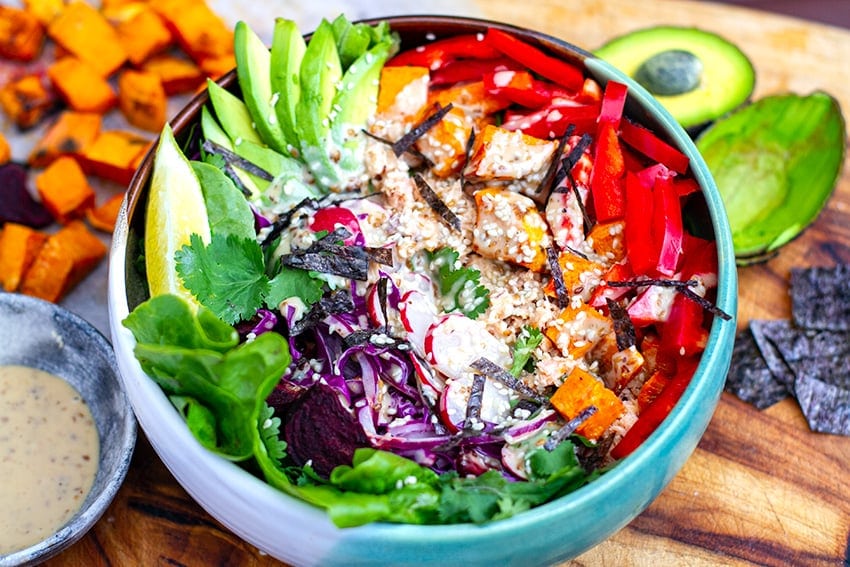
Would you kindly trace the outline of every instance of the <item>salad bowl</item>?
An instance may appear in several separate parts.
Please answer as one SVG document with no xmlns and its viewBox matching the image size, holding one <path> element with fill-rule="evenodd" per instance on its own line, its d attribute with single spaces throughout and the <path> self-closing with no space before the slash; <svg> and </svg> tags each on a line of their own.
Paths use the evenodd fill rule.
<svg viewBox="0 0 850 567">
<path fill-rule="evenodd" d="M 703 199 L 694 217 L 715 244 L 718 258 L 716 308 L 731 317 L 715 318 L 707 335 L 706 347 L 689 385 L 662 424 L 633 452 L 611 469 L 576 491 L 509 518 L 480 524 L 416 525 L 377 522 L 356 527 L 338 528 L 323 510 L 278 491 L 253 473 L 211 452 L 198 443 L 159 385 L 146 375 L 134 356 L 135 339 L 123 323 L 133 309 L 148 298 L 147 284 L 138 262 L 143 245 L 146 205 L 155 155 L 150 154 L 134 177 L 118 221 L 110 257 L 109 290 L 110 325 L 123 383 L 139 422 L 160 457 L 179 482 L 205 510 L 240 537 L 276 558 L 297 565 L 447 565 L 548 565 L 574 557 L 620 530 L 655 499 L 691 455 L 709 422 L 722 390 L 734 341 L 737 283 L 730 232 L 720 196 L 699 154 L 685 132 L 648 93 L 617 70 L 582 49 L 550 36 L 500 23 L 463 18 L 418 16 L 387 18 L 391 29 L 400 35 L 403 46 L 418 46 L 433 38 L 485 33 L 489 28 L 504 31 L 550 53 L 554 57 L 581 67 L 602 86 L 613 80 L 629 87 L 626 115 L 658 134 L 690 160 L 690 167 Z M 210 94 L 204 90 L 170 122 L 177 142 L 184 143 L 197 129 Z M 218 82 L 228 90 L 239 92 L 234 72 Z"/>
</svg>

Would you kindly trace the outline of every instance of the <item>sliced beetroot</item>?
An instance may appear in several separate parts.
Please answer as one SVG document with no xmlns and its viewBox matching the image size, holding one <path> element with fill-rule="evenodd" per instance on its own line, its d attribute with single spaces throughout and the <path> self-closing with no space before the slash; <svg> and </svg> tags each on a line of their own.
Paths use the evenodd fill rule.
<svg viewBox="0 0 850 567">
<path fill-rule="evenodd" d="M 28 171 L 18 163 L 8 163 L 0 167 L 0 225 L 10 222 L 21 224 L 34 228 L 42 228 L 52 223 L 54 219 L 43 205 L 34 199 L 27 189 L 27 181 Z"/>
<path fill-rule="evenodd" d="M 336 392 L 328 386 L 318 382 L 287 408 L 283 431 L 284 437 L 287 442 L 290 456 L 297 465 L 302 466 L 310 462 L 316 473 L 327 478 L 337 465 L 351 465 L 356 448 L 369 446 L 368 438 L 354 415 L 344 408 Z"/>
</svg>

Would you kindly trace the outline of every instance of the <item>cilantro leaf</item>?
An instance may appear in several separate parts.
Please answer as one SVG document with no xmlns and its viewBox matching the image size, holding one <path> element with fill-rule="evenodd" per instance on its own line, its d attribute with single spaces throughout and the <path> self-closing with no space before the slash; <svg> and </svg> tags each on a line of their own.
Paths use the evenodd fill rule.
<svg viewBox="0 0 850 567">
<path fill-rule="evenodd" d="M 299 297 L 308 307 L 322 298 L 324 291 L 324 281 L 314 277 L 307 270 L 282 266 L 281 270 L 270 282 L 270 286 L 267 298 L 267 303 L 274 306 L 291 297 Z"/>
<path fill-rule="evenodd" d="M 269 280 L 265 273 L 265 266 L 261 247 L 254 239 L 214 234 L 206 247 L 198 235 L 192 234 L 189 245 L 184 245 L 176 254 L 177 270 L 185 286 L 200 302 L 224 321 L 231 324 L 252 317 L 263 304 L 269 289 Z"/>
<path fill-rule="evenodd" d="M 279 464 L 286 456 L 286 451 L 287 445 L 286 441 L 280 438 L 280 428 L 281 422 L 280 418 L 274 416 L 274 409 L 266 403 L 264 403 L 259 416 L 259 428 L 261 440 L 266 449 L 268 456 L 273 459 Z"/>
<path fill-rule="evenodd" d="M 429 258 L 431 269 L 437 279 L 438 287 L 442 296 L 443 308 L 447 311 L 458 311 L 473 319 L 482 314 L 489 306 L 489 290 L 480 283 L 480 272 L 476 269 L 460 265 L 458 252 L 451 248 L 443 248 L 429 254 Z"/>
<path fill-rule="evenodd" d="M 523 370 L 533 371 L 535 362 L 532 356 L 533 352 L 542 341 L 543 335 L 541 331 L 537 328 L 529 326 L 524 326 L 513 348 L 513 360 L 509 372 L 515 376 L 519 376 Z"/>
</svg>

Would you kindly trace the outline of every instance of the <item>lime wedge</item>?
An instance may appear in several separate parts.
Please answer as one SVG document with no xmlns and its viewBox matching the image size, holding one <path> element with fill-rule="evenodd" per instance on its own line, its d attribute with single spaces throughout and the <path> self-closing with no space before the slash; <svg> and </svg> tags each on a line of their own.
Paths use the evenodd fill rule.
<svg viewBox="0 0 850 567">
<path fill-rule="evenodd" d="M 190 164 L 177 144 L 170 126 L 166 124 L 161 134 L 154 159 L 153 170 L 148 196 L 144 242 L 147 278 L 151 296 L 163 294 L 174 294 L 182 297 L 194 305 L 198 303 L 192 294 L 185 289 L 176 269 L 175 253 L 184 245 L 189 243 L 191 234 L 198 234 L 205 243 L 210 242 L 210 227 L 201 185 Z"/>
</svg>

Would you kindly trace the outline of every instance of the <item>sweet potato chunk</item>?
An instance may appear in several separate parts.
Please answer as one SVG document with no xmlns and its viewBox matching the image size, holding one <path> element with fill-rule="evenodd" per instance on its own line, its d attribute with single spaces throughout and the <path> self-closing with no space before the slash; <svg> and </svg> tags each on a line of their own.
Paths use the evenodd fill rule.
<svg viewBox="0 0 850 567">
<path fill-rule="evenodd" d="M 63 10 L 66 4 L 65 0 L 24 0 L 23 4 L 26 11 L 31 14 L 45 27 L 49 25 Z"/>
<path fill-rule="evenodd" d="M 142 71 L 126 70 L 120 74 L 118 81 L 119 91 L 119 108 L 129 123 L 139 128 L 158 133 L 166 122 L 167 99 L 164 89 L 159 79 L 156 75 Z"/>
<path fill-rule="evenodd" d="M 11 292 L 17 291 L 21 281 L 31 265 L 41 247 L 47 239 L 46 234 L 26 226 L 15 223 L 6 223 L 0 234 L 0 283 L 5 290 Z"/>
<path fill-rule="evenodd" d="M 546 222 L 531 199 L 523 195 L 505 189 L 489 187 L 475 192 L 474 196 L 477 208 L 476 224 L 473 233 L 473 249 L 482 256 L 524 266 L 533 271 L 543 271 L 547 264 L 547 256 L 545 250 L 552 245 Z"/>
<path fill-rule="evenodd" d="M 56 233 L 48 237 L 23 279 L 20 288 L 22 293 L 54 302 L 59 300 L 97 265 L 106 254 L 107 249 L 103 242 L 88 230 L 82 221 L 73 221 Z"/>
<path fill-rule="evenodd" d="M 162 51 L 172 43 L 173 37 L 160 16 L 155 12 L 143 4 L 143 7 L 132 16 L 116 25 L 117 32 L 127 54 L 129 61 L 135 65 L 140 65 L 153 55 Z"/>
<path fill-rule="evenodd" d="M 45 206 L 59 223 L 66 224 L 71 220 L 80 217 L 94 204 L 95 194 L 88 182 L 82 169 L 75 159 L 67 156 L 57 158 L 40 174 L 35 179 L 35 184 L 42 201 Z"/>
<path fill-rule="evenodd" d="M 30 128 L 38 124 L 56 106 L 57 100 L 55 95 L 48 87 L 43 77 L 36 74 L 29 74 L 17 80 L 7 83 L 0 91 L 0 104 L 7 115 L 19 128 L 24 129 Z"/>
<path fill-rule="evenodd" d="M 79 155 L 99 134 L 102 122 L 102 115 L 95 113 L 78 112 L 69 110 L 61 113 L 55 122 L 37 142 L 30 155 L 28 161 L 32 167 L 45 167 L 58 157 L 65 155 Z"/>
<path fill-rule="evenodd" d="M 428 93 L 429 71 L 426 67 L 408 66 L 386 66 L 381 70 L 377 108 L 377 114 L 387 114 L 400 115 L 405 117 L 417 115 L 428 102 Z"/>
<path fill-rule="evenodd" d="M 73 56 L 67 56 L 57 61 L 48 68 L 48 74 L 55 88 L 71 109 L 84 112 L 104 113 L 116 105 L 117 97 L 111 86 L 103 76 L 93 67 L 86 62 Z"/>
<path fill-rule="evenodd" d="M 141 158 L 147 151 L 151 143 L 148 139 L 128 131 L 116 130 L 102 131 L 95 141 L 86 147 L 81 158 L 82 166 L 87 173 L 125 185 L 129 182 L 135 172 Z"/>
<path fill-rule="evenodd" d="M 220 55 L 203 57 L 197 60 L 198 64 L 205 76 L 215 80 L 220 78 L 235 68 L 236 65 L 234 53 L 228 53 Z"/>
<path fill-rule="evenodd" d="M 92 227 L 103 232 L 112 233 L 114 230 L 116 222 L 124 197 L 124 192 L 112 196 L 99 206 L 86 210 L 86 219 Z"/>
<path fill-rule="evenodd" d="M 599 343 L 606 334 L 613 333 L 613 325 L 612 320 L 587 304 L 581 303 L 578 307 L 570 306 L 563 310 L 560 315 L 545 326 L 544 333 L 564 355 L 577 359 L 583 356 Z"/>
<path fill-rule="evenodd" d="M 39 55 L 44 44 L 45 32 L 43 25 L 33 13 L 13 7 L 0 5 L 0 57 L 21 61 L 31 61 Z"/>
<path fill-rule="evenodd" d="M 566 419 L 573 419 L 582 411 L 591 406 L 596 407 L 596 412 L 579 425 L 575 431 L 593 441 L 597 440 L 625 411 L 624 405 L 614 393 L 608 389 L 590 373 L 576 367 L 570 373 L 564 382 L 550 399 L 552 406 Z"/>
<path fill-rule="evenodd" d="M 149 59 L 141 66 L 141 70 L 158 76 L 167 96 L 177 94 L 192 92 L 205 83 L 206 75 L 195 63 L 187 59 L 168 54 L 160 54 Z"/>
<path fill-rule="evenodd" d="M 198 62 L 207 58 L 215 58 L 233 53 L 233 32 L 221 18 L 202 0 L 152 0 L 150 5 L 163 19 L 171 30 L 180 46 L 194 61 Z"/>
<path fill-rule="evenodd" d="M 10 161 L 11 157 L 11 148 L 5 136 L 0 131 L 0 165 L 3 165 Z"/>
<path fill-rule="evenodd" d="M 48 28 L 48 34 L 57 44 L 78 58 L 86 62 L 103 77 L 107 77 L 119 68 L 127 59 L 127 55 L 117 33 L 100 12 L 85 2 L 78 1 L 68 4 L 59 16 L 51 22 Z"/>
</svg>

